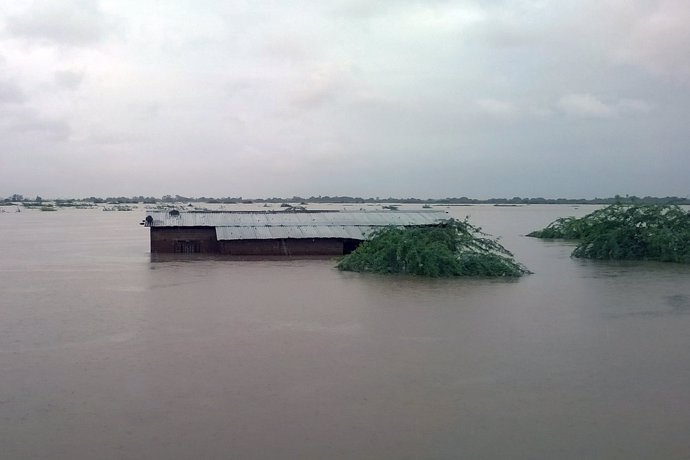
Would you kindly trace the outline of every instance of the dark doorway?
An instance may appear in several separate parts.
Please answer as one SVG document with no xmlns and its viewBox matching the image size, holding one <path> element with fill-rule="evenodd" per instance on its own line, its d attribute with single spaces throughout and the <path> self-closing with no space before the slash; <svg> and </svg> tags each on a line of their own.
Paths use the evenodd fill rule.
<svg viewBox="0 0 690 460">
<path fill-rule="evenodd" d="M 352 252 L 358 247 L 361 242 L 361 241 L 357 240 L 347 239 L 343 241 L 343 254 L 348 254 Z"/>
</svg>

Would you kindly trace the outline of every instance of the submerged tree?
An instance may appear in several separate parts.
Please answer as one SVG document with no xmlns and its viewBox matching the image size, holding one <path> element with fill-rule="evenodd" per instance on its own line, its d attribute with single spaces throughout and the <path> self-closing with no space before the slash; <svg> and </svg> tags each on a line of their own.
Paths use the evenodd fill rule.
<svg viewBox="0 0 690 460">
<path fill-rule="evenodd" d="M 516 277 L 530 272 L 525 267 L 514 260 L 512 254 L 494 239 L 469 223 L 466 219 L 462 221 L 451 219 L 434 226 L 412 227 L 390 227 L 377 231 L 371 238 L 360 245 L 355 251 L 341 259 L 337 266 L 340 270 L 362 272 L 389 273 L 400 273 L 434 277 L 474 276 L 481 277 Z"/>
<path fill-rule="evenodd" d="M 543 229 L 529 234 L 527 236 L 550 239 L 557 238 L 580 240 L 572 255 L 576 257 L 598 259 L 654 260 L 684 263 L 690 263 L 690 214 L 675 205 L 629 205 L 614 204 L 579 218 L 569 217 L 556 220 Z"/>
</svg>

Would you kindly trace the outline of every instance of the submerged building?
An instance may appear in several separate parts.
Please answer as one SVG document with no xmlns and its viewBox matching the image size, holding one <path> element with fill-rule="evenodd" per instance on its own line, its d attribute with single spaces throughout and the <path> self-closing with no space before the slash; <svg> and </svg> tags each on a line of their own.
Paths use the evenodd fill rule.
<svg viewBox="0 0 690 460">
<path fill-rule="evenodd" d="M 432 211 L 387 211 L 331 212 L 325 211 L 289 212 L 227 212 L 219 211 L 189 212 L 173 210 L 149 213 L 142 224 L 150 228 L 150 243 L 151 253 L 215 253 L 233 255 L 341 255 L 351 252 L 375 231 L 384 227 L 424 226 L 435 225 L 448 218 L 444 212 Z"/>
</svg>

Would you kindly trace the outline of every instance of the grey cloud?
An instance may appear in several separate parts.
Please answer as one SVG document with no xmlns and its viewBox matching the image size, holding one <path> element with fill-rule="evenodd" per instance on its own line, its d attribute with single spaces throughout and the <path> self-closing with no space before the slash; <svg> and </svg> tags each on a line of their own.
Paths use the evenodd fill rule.
<svg viewBox="0 0 690 460">
<path fill-rule="evenodd" d="M 493 117 L 504 119 L 510 119 L 517 115 L 518 111 L 515 105 L 511 102 L 493 99 L 481 99 L 476 101 L 477 107 L 483 112 Z"/>
<path fill-rule="evenodd" d="M 498 27 L 488 28 L 483 25 L 474 28 L 478 37 L 488 45 L 500 48 L 516 47 L 530 45 L 538 43 L 540 37 L 534 32 L 512 24 L 505 24 Z"/>
<path fill-rule="evenodd" d="M 6 121 L 3 125 L 7 133 L 18 134 L 28 134 L 42 136 L 51 141 L 66 141 L 70 136 L 72 131 L 70 126 L 66 121 L 44 116 L 32 109 L 28 108 L 21 108 L 16 110 L 7 110 L 0 113 L 0 117 Z"/>
<path fill-rule="evenodd" d="M 25 102 L 27 98 L 22 90 L 15 82 L 11 81 L 0 81 L 0 104 L 21 104 Z"/>
<path fill-rule="evenodd" d="M 543 44 L 544 35 L 548 33 L 552 23 L 542 23 L 537 19 L 543 14 L 541 5 L 528 3 L 510 4 L 501 2 L 494 5 L 483 3 L 479 4 L 484 12 L 483 18 L 467 30 L 471 38 L 492 47 L 501 48 L 512 48 L 524 46 L 539 46 Z"/>
<path fill-rule="evenodd" d="M 38 1 L 27 11 L 26 1 L 14 0 L 7 28 L 0 37 L 0 154 L 20 150 L 34 156 L 47 152 L 76 177 L 88 170 L 99 181 L 82 181 L 83 194 L 109 193 L 129 180 L 149 188 L 138 193 L 286 195 L 299 186 L 300 194 L 555 195 L 687 193 L 688 87 L 669 80 L 670 74 L 682 79 L 689 22 L 680 0 L 583 0 L 557 3 L 542 0 L 204 1 L 202 7 L 192 1 L 155 5 L 151 2 L 108 0 L 106 17 L 96 3 L 53 0 L 52 7 Z M 127 20 L 126 39 L 108 41 L 107 45 L 70 48 L 72 45 L 104 45 L 112 29 L 111 16 Z M 649 169 L 650 158 L 664 158 L 649 181 L 633 181 L 634 176 Z M 31 166 L 49 176 L 54 168 L 48 162 Z M 150 181 L 132 179 L 153 169 L 160 172 Z M 61 45 L 37 49 L 25 45 L 46 42 Z M 199 35 L 210 38 L 192 47 Z M 84 26 L 78 18 L 93 16 Z"/>
<path fill-rule="evenodd" d="M 571 47 L 585 50 L 593 56 L 599 55 L 605 58 L 610 64 L 632 66 L 654 75 L 687 82 L 690 77 L 690 26 L 690 10 L 686 0 L 656 0 L 652 1 L 638 0 L 583 0 L 564 10 L 556 9 L 563 17 L 556 17 L 555 28 L 548 33 L 552 44 L 559 46 L 566 44 Z"/>
<path fill-rule="evenodd" d="M 286 59 L 297 62 L 309 59 L 310 54 L 303 40 L 298 37 L 286 35 L 272 37 L 266 40 L 264 44 L 264 52 L 270 57 L 281 59 Z"/>
<path fill-rule="evenodd" d="M 90 45 L 101 41 L 105 36 L 108 22 L 104 14 L 101 10 L 97 0 L 62 0 L 35 4 L 33 8 L 21 14 L 7 18 L 6 25 L 7 30 L 14 36 L 37 41 L 70 46 Z"/>
<path fill-rule="evenodd" d="M 638 16 L 630 28 L 629 40 L 621 46 L 620 53 L 623 59 L 641 66 L 654 73 L 682 79 L 687 82 L 690 77 L 690 21 L 690 9 L 687 2 L 683 0 L 668 0 L 655 2 L 655 8 L 650 12 Z"/>
<path fill-rule="evenodd" d="M 625 115 L 640 114 L 646 114 L 652 110 L 652 105 L 642 99 L 626 98 L 606 103 L 591 94 L 583 93 L 575 93 L 565 95 L 559 99 L 556 105 L 564 114 L 587 118 L 611 118 Z"/>
<path fill-rule="evenodd" d="M 342 1 L 334 2 L 332 9 L 333 13 L 340 17 L 363 19 L 381 15 L 389 11 L 393 8 L 398 7 L 406 2 L 386 1 L 348 0 L 344 0 Z"/>
<path fill-rule="evenodd" d="M 141 140 L 141 137 L 129 132 L 124 132 L 109 130 L 100 127 L 96 127 L 91 130 L 88 140 L 89 141 L 99 145 L 116 145 L 136 142 Z"/>
<path fill-rule="evenodd" d="M 601 101 L 591 94 L 581 94 L 568 94 L 561 97 L 557 104 L 558 106 L 565 114 L 583 117 L 604 118 L 608 118 L 615 115 L 615 109 Z"/>
<path fill-rule="evenodd" d="M 653 110 L 653 106 L 649 103 L 643 100 L 639 99 L 622 99 L 617 102 L 616 106 L 616 110 L 620 113 L 625 114 L 645 114 Z"/>
<path fill-rule="evenodd" d="M 380 0 L 376 1 L 362 0 L 335 0 L 330 7 L 332 12 L 338 16 L 342 17 L 358 19 L 366 19 L 379 16 L 383 16 L 392 12 L 402 9 L 417 6 L 438 6 L 464 4 L 472 5 L 477 2 L 470 0 L 455 2 L 448 0 Z M 494 3 L 494 1 L 486 0 L 486 3 Z"/>
<path fill-rule="evenodd" d="M 71 128 L 67 122 L 60 120 L 45 118 L 37 118 L 33 119 L 22 120 L 14 126 L 18 131 L 25 132 L 37 133 L 45 135 L 48 139 L 56 141 L 65 141 L 71 136 Z"/>
<path fill-rule="evenodd" d="M 546 6 L 544 1 L 500 2 L 488 6 L 482 3 L 484 18 L 469 29 L 469 38 L 496 48 L 530 47 L 533 51 L 554 57 L 559 53 L 563 53 L 561 61 L 573 65 L 576 73 L 583 72 L 582 62 L 587 60 L 589 65 L 604 64 L 633 66 L 648 73 L 679 81 L 690 82 L 690 11 L 686 0 L 633 1 L 609 0 L 584 0 L 580 2 Z"/>
<path fill-rule="evenodd" d="M 306 70 L 302 79 L 292 88 L 291 102 L 294 106 L 305 108 L 313 108 L 324 104 L 335 99 L 339 94 L 343 93 L 348 85 L 349 75 L 344 71 L 336 66 L 325 64 Z"/>
<path fill-rule="evenodd" d="M 67 70 L 57 71 L 54 74 L 54 78 L 56 85 L 64 89 L 72 90 L 76 89 L 80 86 L 82 82 L 84 77 L 84 73 L 80 72 Z"/>
</svg>

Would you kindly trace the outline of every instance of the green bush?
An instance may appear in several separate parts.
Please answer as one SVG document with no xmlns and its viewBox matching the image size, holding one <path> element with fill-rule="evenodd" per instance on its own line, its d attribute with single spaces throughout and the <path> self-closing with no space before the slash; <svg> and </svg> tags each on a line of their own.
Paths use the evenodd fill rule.
<svg viewBox="0 0 690 460">
<path fill-rule="evenodd" d="M 461 221 L 451 219 L 434 226 L 412 227 L 387 227 L 377 232 L 354 251 L 341 259 L 337 266 L 340 270 L 360 272 L 391 273 L 399 273 L 433 277 L 473 276 L 484 277 L 520 276 L 529 272 L 525 267 L 513 260 L 512 254 L 492 238 L 470 224 L 467 220 Z"/>
<path fill-rule="evenodd" d="M 675 205 L 626 205 L 614 204 L 580 218 L 570 217 L 556 220 L 545 228 L 527 235 L 539 238 L 554 238 L 577 239 L 579 243 L 571 254 L 575 257 L 598 259 L 648 260 L 690 263 L 690 214 Z"/>
</svg>

